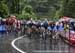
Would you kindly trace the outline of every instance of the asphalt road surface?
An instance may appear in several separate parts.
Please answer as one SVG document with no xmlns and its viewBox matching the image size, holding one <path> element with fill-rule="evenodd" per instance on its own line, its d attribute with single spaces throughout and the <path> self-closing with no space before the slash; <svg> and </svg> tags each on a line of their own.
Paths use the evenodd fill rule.
<svg viewBox="0 0 75 53">
<path fill-rule="evenodd" d="M 46 39 L 41 39 L 43 38 L 37 39 L 39 38 L 33 39 L 29 39 L 29 38 L 25 36 L 25 37 L 20 39 L 15 42 L 16 47 L 17 47 L 24 51 L 28 53 L 75 53 L 75 48 L 74 48 L 70 46 L 65 43 L 60 39 L 56 41 L 57 40 L 49 39 L 50 38 Z M 16 37 L 15 38 L 14 33 L 0 33 L 0 53 L 21 53 L 19 52 L 12 47 L 11 45 L 11 41 L 15 39 Z M 20 37 L 19 35 L 18 37 Z"/>
<path fill-rule="evenodd" d="M 10 33 L 3 32 L 5 33 L 0 32 L 0 53 L 13 53 L 15 52 L 13 51 L 18 52 L 14 49 L 13 48 L 11 45 L 11 41 L 17 37 L 13 35 L 15 35 L 15 33 L 13 32 L 8 32 Z"/>
<path fill-rule="evenodd" d="M 60 39 L 56 41 L 57 40 L 49 39 L 50 38 L 46 39 L 41 39 L 43 38 L 37 39 L 30 39 L 27 37 L 25 37 L 17 41 L 15 42 L 17 43 L 15 43 L 17 47 L 24 51 L 28 53 L 75 53 L 74 49 L 75 51 L 75 48 L 74 48 L 70 46 L 65 43 Z"/>
</svg>

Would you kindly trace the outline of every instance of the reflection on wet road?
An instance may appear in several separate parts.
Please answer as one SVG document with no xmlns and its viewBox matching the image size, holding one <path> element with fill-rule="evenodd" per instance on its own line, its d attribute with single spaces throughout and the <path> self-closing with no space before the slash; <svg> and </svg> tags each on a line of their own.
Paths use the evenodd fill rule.
<svg viewBox="0 0 75 53">
<path fill-rule="evenodd" d="M 12 48 L 11 43 L 12 40 L 16 38 L 15 37 L 13 33 L 5 33 L 7 32 L 1 33 L 0 31 L 0 53 L 11 53 L 18 52 Z"/>
<path fill-rule="evenodd" d="M 41 39 L 43 38 L 37 39 L 30 39 L 27 37 L 25 37 L 15 42 L 15 45 L 22 50 L 28 53 L 75 53 L 75 48 L 69 46 L 60 39 L 56 41 L 57 40 L 50 40 L 49 38 L 47 39 Z M 15 37 L 13 33 L 0 33 L 0 53 L 20 53 L 14 49 L 11 45 L 11 41 L 15 39 Z"/>
<path fill-rule="evenodd" d="M 58 41 L 54 40 L 46 39 L 40 39 L 42 38 L 38 39 L 30 39 L 26 37 L 23 38 L 19 40 L 15 43 L 17 47 L 24 51 L 28 53 L 75 53 L 74 48 L 71 47 L 66 44 L 60 39 Z"/>
</svg>

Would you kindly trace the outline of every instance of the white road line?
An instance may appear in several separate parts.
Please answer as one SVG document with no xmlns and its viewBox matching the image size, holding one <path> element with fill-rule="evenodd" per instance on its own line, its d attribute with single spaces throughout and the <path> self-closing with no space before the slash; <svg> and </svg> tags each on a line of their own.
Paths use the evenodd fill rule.
<svg viewBox="0 0 75 53">
<path fill-rule="evenodd" d="M 18 52 L 23 53 L 28 53 L 26 52 L 25 52 L 17 47 L 15 44 L 16 41 L 24 37 L 25 36 L 20 36 L 22 37 L 19 37 L 15 39 L 11 42 L 12 47 L 18 51 Z M 63 51 L 59 50 L 60 51 L 48 50 L 43 51 L 45 50 L 34 50 L 34 52 L 39 52 L 37 53 L 42 52 L 70 52 L 67 50 Z"/>
<path fill-rule="evenodd" d="M 33 51 L 38 53 L 41 52 L 41 53 L 44 52 L 42 53 L 51 52 L 55 52 L 53 53 L 59 52 L 57 53 L 62 52 L 70 52 L 67 50 L 63 51 L 59 50 L 35 50 Z"/>
<path fill-rule="evenodd" d="M 24 37 L 25 36 L 20 36 L 22 37 L 19 37 L 15 39 L 11 42 L 12 47 L 18 51 L 19 52 L 23 53 L 27 53 L 28 52 L 24 52 L 24 51 L 20 49 L 16 46 L 15 45 L 14 43 L 18 40 Z"/>
</svg>

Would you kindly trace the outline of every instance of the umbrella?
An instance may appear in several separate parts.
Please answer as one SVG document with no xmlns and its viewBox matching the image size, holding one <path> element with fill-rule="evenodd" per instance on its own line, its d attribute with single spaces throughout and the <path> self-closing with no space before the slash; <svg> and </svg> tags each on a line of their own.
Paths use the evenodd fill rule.
<svg viewBox="0 0 75 53">
<path fill-rule="evenodd" d="M 61 18 L 65 19 L 70 18 L 65 16 Z"/>
<path fill-rule="evenodd" d="M 75 19 L 70 19 L 69 22 L 75 22 Z"/>
<path fill-rule="evenodd" d="M 57 21 L 59 22 L 66 21 L 66 22 L 70 19 L 64 19 L 62 18 Z"/>
<path fill-rule="evenodd" d="M 63 17 L 58 20 L 59 22 L 66 21 L 66 22 L 71 18 L 65 17 Z"/>
</svg>

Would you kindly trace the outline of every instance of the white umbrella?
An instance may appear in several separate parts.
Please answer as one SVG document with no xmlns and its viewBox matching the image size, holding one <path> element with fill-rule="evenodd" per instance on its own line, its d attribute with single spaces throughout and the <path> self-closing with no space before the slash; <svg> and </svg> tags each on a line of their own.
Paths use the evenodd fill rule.
<svg viewBox="0 0 75 53">
<path fill-rule="evenodd" d="M 70 19 L 69 22 L 75 22 L 75 19 Z"/>
<path fill-rule="evenodd" d="M 70 20 L 71 19 L 67 17 L 63 17 L 58 20 L 59 22 L 66 21 Z"/>
<path fill-rule="evenodd" d="M 58 20 L 58 22 L 67 21 L 70 19 L 64 19 L 62 18 Z"/>
</svg>

